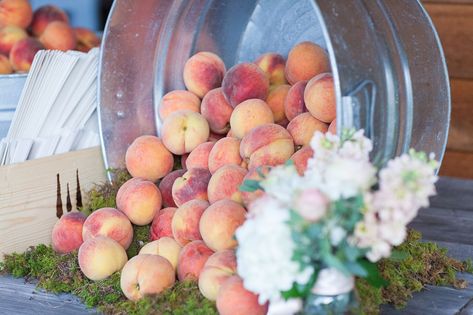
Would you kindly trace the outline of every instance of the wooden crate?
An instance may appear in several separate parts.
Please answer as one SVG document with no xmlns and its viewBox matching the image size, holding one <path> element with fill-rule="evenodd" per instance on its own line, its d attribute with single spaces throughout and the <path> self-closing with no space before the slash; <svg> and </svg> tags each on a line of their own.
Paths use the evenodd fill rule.
<svg viewBox="0 0 473 315">
<path fill-rule="evenodd" d="M 5 253 L 23 252 L 30 246 L 42 243 L 50 244 L 51 238 L 51 231 L 60 214 L 61 210 L 65 213 L 70 209 L 76 211 L 77 203 L 83 199 L 85 193 L 93 184 L 102 182 L 106 180 L 104 167 L 100 147 L 88 149 L 7 166 L 0 167 L 0 262 Z M 81 194 L 77 194 L 78 182 Z M 68 198 L 68 187 L 70 199 Z"/>
</svg>

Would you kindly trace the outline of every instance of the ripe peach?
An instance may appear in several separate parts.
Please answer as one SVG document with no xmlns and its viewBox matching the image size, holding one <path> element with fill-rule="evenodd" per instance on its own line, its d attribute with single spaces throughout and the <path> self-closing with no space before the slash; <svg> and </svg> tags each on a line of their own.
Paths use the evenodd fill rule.
<svg viewBox="0 0 473 315">
<path fill-rule="evenodd" d="M 242 279 L 237 276 L 231 276 L 223 282 L 218 293 L 216 301 L 218 311 L 220 315 L 245 315 L 249 314 L 254 315 L 267 315 L 269 304 L 260 305 L 258 302 L 258 296 L 244 288 Z"/>
<path fill-rule="evenodd" d="M 174 239 L 182 246 L 183 246 L 192 241 L 202 239 L 199 228 L 199 223 L 202 215 L 206 208 L 208 208 L 209 204 L 207 201 L 195 199 L 187 202 L 178 208 L 175 213 L 172 220 L 172 231 Z"/>
<path fill-rule="evenodd" d="M 133 229 L 130 221 L 124 213 L 114 208 L 102 208 L 95 211 L 90 215 L 87 218 L 84 223 L 82 233 L 83 240 L 86 241 L 91 238 L 101 235 L 102 236 L 106 236 L 113 239 L 126 249 L 129 247 L 133 239 Z"/>
<path fill-rule="evenodd" d="M 202 238 L 208 247 L 215 251 L 231 249 L 237 246 L 236 240 L 234 237 L 235 230 L 241 225 L 242 225 L 246 218 L 246 210 L 239 204 L 231 200 L 224 200 L 226 199 L 217 201 L 208 207 L 202 215 L 199 226 Z"/>
<path fill-rule="evenodd" d="M 231 137 L 236 138 L 236 136 L 234 134 L 231 129 L 230 129 L 226 136 L 227 137 Z"/>
<path fill-rule="evenodd" d="M 274 86 L 270 91 L 268 96 L 266 100 L 267 105 L 269 106 L 273 113 L 275 123 L 279 124 L 283 123 L 287 120 L 285 112 L 285 106 L 284 106 L 287 94 L 291 87 L 285 83 L 284 85 Z"/>
<path fill-rule="evenodd" d="M 207 141 L 209 137 L 209 126 L 207 121 L 203 116 L 198 113 L 193 112 L 189 110 L 183 110 L 172 113 L 165 119 L 162 128 L 162 139 L 164 144 L 168 149 L 170 151 L 175 154 L 180 155 L 190 152 L 195 149 L 198 145 Z"/>
<path fill-rule="evenodd" d="M 208 164 L 210 172 L 213 174 L 222 166 L 232 164 L 237 165 L 244 166 L 243 161 L 240 155 L 240 140 L 236 138 L 230 137 L 226 137 L 216 142 L 209 155 Z"/>
<path fill-rule="evenodd" d="M 288 58 L 286 64 L 286 78 L 290 84 L 294 84 L 300 81 L 309 80 L 318 74 L 326 72 L 330 70 L 330 64 L 328 56 L 325 50 L 317 44 L 307 41 L 298 44 L 292 48 L 288 55 Z"/>
<path fill-rule="evenodd" d="M 129 260 L 123 268 L 120 281 L 120 286 L 125 296 L 130 300 L 137 301 L 147 295 L 156 295 L 173 286 L 175 282 L 175 272 L 172 266 L 168 260 L 158 255 L 152 255 L 144 254 L 133 257 Z"/>
<path fill-rule="evenodd" d="M 325 133 L 328 129 L 328 125 L 315 118 L 309 113 L 305 112 L 297 116 L 288 124 L 287 129 L 293 138 L 295 146 L 300 146 L 309 145 L 312 138 L 315 132 L 318 131 Z"/>
<path fill-rule="evenodd" d="M 252 63 L 242 63 L 234 66 L 226 73 L 222 83 L 223 92 L 226 98 L 231 105 L 234 108 L 243 101 L 250 99 L 258 99 L 265 100 L 268 94 L 269 88 L 269 81 L 264 72 L 256 65 Z"/>
<path fill-rule="evenodd" d="M 198 52 L 187 61 L 184 67 L 183 79 L 187 89 L 197 95 L 198 97 L 203 98 L 205 94 L 211 90 L 220 87 L 226 70 L 225 64 L 220 57 L 213 53 L 209 52 Z"/>
<path fill-rule="evenodd" d="M 336 102 L 333 77 L 331 73 L 323 73 L 311 79 L 307 84 L 304 94 L 304 99 L 307 109 L 313 116 L 321 121 L 328 123 L 332 122 L 336 116 Z"/>
<path fill-rule="evenodd" d="M 180 252 L 182 248 L 172 237 L 163 237 L 158 240 L 153 241 L 147 244 L 140 249 L 139 255 L 147 254 L 158 255 L 162 257 L 167 259 L 175 270 L 177 267 L 178 257 Z"/>
<path fill-rule="evenodd" d="M 310 146 L 304 146 L 293 154 L 291 158 L 299 174 L 302 175 L 304 174 L 307 168 L 307 164 L 309 159 L 313 156 L 314 152 Z"/>
<path fill-rule="evenodd" d="M 167 175 L 160 181 L 159 185 L 159 189 L 162 195 L 163 205 L 165 207 L 175 207 L 177 206 L 174 201 L 172 194 L 172 187 L 176 179 L 180 177 L 185 174 L 186 170 L 180 169 L 181 170 L 177 170 L 173 171 Z"/>
<path fill-rule="evenodd" d="M 231 130 L 236 137 L 241 139 L 252 129 L 258 126 L 269 123 L 274 123 L 274 119 L 273 114 L 271 108 L 267 105 L 265 101 L 258 99 L 250 99 L 245 101 L 244 101 L 235 107 L 230 119 Z"/>
<path fill-rule="evenodd" d="M 201 109 L 202 115 L 206 118 L 209 123 L 210 130 L 215 133 L 220 134 L 224 134 L 228 132 L 230 128 L 230 119 L 233 109 L 226 99 L 223 93 L 222 88 L 218 88 L 210 91 L 206 94 L 202 100 Z"/>
<path fill-rule="evenodd" d="M 35 39 L 31 38 L 25 38 L 15 43 L 10 51 L 9 58 L 14 70 L 18 72 L 28 72 L 32 64 L 34 57 L 39 50 L 43 50 L 44 46 L 40 42 Z"/>
<path fill-rule="evenodd" d="M 114 273 L 121 270 L 127 261 L 127 255 L 124 248 L 119 243 L 112 239 L 104 236 L 96 236 L 98 237 L 87 239 L 80 247 L 78 253 L 78 258 L 79 266 L 84 275 L 91 280 L 102 280 L 110 276 Z"/>
<path fill-rule="evenodd" d="M 9 25 L 17 26 L 21 28 L 26 29 L 30 24 L 32 20 L 33 14 L 32 8 L 28 0 L 0 0 L 0 28 Z"/>
<path fill-rule="evenodd" d="M 241 194 L 239 188 L 243 181 L 243 179 L 247 173 L 247 170 L 237 165 L 230 165 L 232 164 L 223 166 L 216 171 L 212 176 L 209 182 L 208 187 L 208 194 L 209 202 L 212 204 L 219 200 L 226 199 L 232 200 L 239 203 L 242 203 L 242 199 Z"/>
<path fill-rule="evenodd" d="M 8 56 L 14 44 L 20 40 L 21 40 L 28 37 L 28 35 L 25 30 L 19 27 L 15 26 L 5 26 L 7 27 L 0 28 L 0 54 L 4 54 L 4 55 Z"/>
<path fill-rule="evenodd" d="M 172 154 L 168 151 L 159 138 L 155 136 L 146 135 L 136 138 L 126 151 L 125 160 L 127 169 L 133 177 L 138 177 L 155 182 L 159 179 L 162 178 L 171 172 L 174 164 L 174 159 Z"/>
<path fill-rule="evenodd" d="M 86 216 L 80 212 L 71 212 L 64 215 L 58 220 L 54 226 L 52 233 L 52 246 L 55 251 L 62 254 L 71 252 L 78 249 L 83 242 L 82 232 L 84 221 L 86 220 Z"/>
<path fill-rule="evenodd" d="M 76 39 L 75 34 L 73 30 L 67 23 L 60 21 L 53 21 L 47 25 L 42 34 L 39 38 L 40 42 L 48 49 L 65 51 L 69 50 L 73 50 L 76 46 Z"/>
<path fill-rule="evenodd" d="M 205 264 L 208 259 L 213 253 L 211 249 L 207 247 L 203 241 L 197 240 L 198 241 L 193 241 L 184 246 L 179 255 L 178 262 L 177 272 L 179 281 L 190 279 L 197 280 Z"/>
<path fill-rule="evenodd" d="M 330 124 L 328 128 L 328 132 L 329 132 L 336 135 L 337 133 L 337 119 L 335 118 Z"/>
<path fill-rule="evenodd" d="M 91 50 L 92 48 L 100 46 L 101 41 L 100 39 L 96 34 L 96 33 L 89 29 L 85 28 L 78 27 L 73 29 L 76 39 L 76 50 L 83 52 L 87 52 Z"/>
<path fill-rule="evenodd" d="M 256 167 L 264 165 L 273 166 L 279 165 L 284 163 L 291 157 L 294 152 L 294 143 L 292 138 L 288 131 L 281 126 L 274 124 L 266 124 L 253 129 L 242 139 L 240 147 L 240 154 L 248 164 L 248 169 L 250 170 Z"/>
<path fill-rule="evenodd" d="M 243 184 L 245 180 L 256 180 L 260 181 L 264 179 L 264 177 L 268 174 L 271 169 L 271 167 L 262 165 L 264 166 L 261 166 L 253 169 L 249 171 L 245 177 L 244 177 L 243 182 Z M 246 192 L 242 191 L 241 194 L 243 202 L 243 204 L 247 207 L 249 206 L 251 202 L 260 197 L 264 194 L 263 190 L 258 189 L 258 190 L 251 192 Z"/>
<path fill-rule="evenodd" d="M 205 142 L 196 147 L 189 155 L 186 161 L 185 165 L 187 169 L 196 168 L 201 168 L 208 169 L 209 157 L 209 155 L 215 143 L 213 142 Z"/>
<path fill-rule="evenodd" d="M 304 99 L 304 91 L 307 85 L 307 81 L 299 81 L 289 89 L 284 102 L 285 114 L 288 120 L 290 121 L 299 115 L 303 113 L 308 111 L 305 104 Z"/>
<path fill-rule="evenodd" d="M 266 53 L 257 58 L 255 64 L 259 66 L 266 74 L 269 80 L 270 85 L 281 85 L 287 83 L 285 76 L 285 61 L 284 57 L 276 53 Z"/>
<path fill-rule="evenodd" d="M 162 203 L 162 196 L 157 186 L 153 182 L 141 179 L 142 178 L 132 178 L 121 186 L 117 193 L 116 200 L 117 207 L 120 211 L 124 212 L 133 224 L 141 226 L 151 223 L 157 212 L 161 209 Z"/>
<path fill-rule="evenodd" d="M 199 278 L 199 288 L 201 293 L 208 299 L 214 301 L 216 300 L 218 292 L 223 282 L 231 276 L 237 273 L 237 268 L 236 257 L 233 250 L 224 250 L 216 252 L 211 256 L 209 258 L 204 266 Z"/>
<path fill-rule="evenodd" d="M 188 110 L 199 113 L 200 109 L 201 102 L 199 98 L 194 94 L 188 91 L 184 90 L 174 90 L 164 95 L 161 100 L 158 108 L 159 112 L 159 116 L 161 120 L 165 120 L 169 115 L 177 111 L 182 110 Z"/>
<path fill-rule="evenodd" d="M 194 168 L 189 170 L 180 177 L 176 179 L 173 185 L 172 190 L 173 199 L 177 206 L 180 206 L 187 202 L 191 200 L 197 199 L 204 200 L 208 200 L 207 191 L 207 187 L 211 176 L 210 172 L 206 169 L 198 168 Z"/>
<path fill-rule="evenodd" d="M 31 30 L 34 36 L 39 37 L 44 31 L 48 24 L 54 21 L 60 21 L 66 23 L 70 23 L 67 14 L 63 10 L 56 6 L 50 5 L 44 5 L 39 8 L 35 11 L 33 15 L 33 19 L 31 23 Z"/>
<path fill-rule="evenodd" d="M 0 74 L 9 74 L 13 73 L 13 68 L 9 60 L 6 56 L 0 54 Z"/>
<path fill-rule="evenodd" d="M 150 238 L 153 242 L 153 240 L 157 240 L 163 237 L 173 237 L 172 230 L 172 219 L 174 215 L 177 208 L 173 207 L 169 207 L 163 209 L 157 213 L 152 222 L 150 229 Z"/>
<path fill-rule="evenodd" d="M 181 155 L 180 160 L 182 169 L 187 171 L 186 163 L 189 156 L 189 153 L 188 153 Z"/>
<path fill-rule="evenodd" d="M 210 132 L 208 140 L 210 142 L 216 142 L 221 139 L 225 137 L 225 134 L 217 134 L 213 132 Z"/>
</svg>

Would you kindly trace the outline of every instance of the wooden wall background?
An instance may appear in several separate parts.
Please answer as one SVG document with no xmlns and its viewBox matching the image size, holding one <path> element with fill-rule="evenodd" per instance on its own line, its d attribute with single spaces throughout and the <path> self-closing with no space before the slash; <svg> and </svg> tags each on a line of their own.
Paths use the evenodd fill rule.
<svg viewBox="0 0 473 315">
<path fill-rule="evenodd" d="M 446 55 L 450 78 L 452 97 L 452 110 L 450 130 L 446 154 L 440 171 L 440 175 L 468 178 L 473 178 L 473 0 L 424 0 L 423 2 L 437 29 Z"/>
</svg>

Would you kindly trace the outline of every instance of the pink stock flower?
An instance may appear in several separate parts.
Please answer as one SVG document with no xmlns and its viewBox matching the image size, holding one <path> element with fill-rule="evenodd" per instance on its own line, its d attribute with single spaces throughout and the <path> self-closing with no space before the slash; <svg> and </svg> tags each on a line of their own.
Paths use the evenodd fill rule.
<svg viewBox="0 0 473 315">
<path fill-rule="evenodd" d="M 297 212 L 305 219 L 312 222 L 315 222 L 319 220 L 326 214 L 327 208 L 329 201 L 324 194 L 323 194 L 317 189 L 306 189 L 299 194 L 295 201 L 294 210 Z"/>
</svg>

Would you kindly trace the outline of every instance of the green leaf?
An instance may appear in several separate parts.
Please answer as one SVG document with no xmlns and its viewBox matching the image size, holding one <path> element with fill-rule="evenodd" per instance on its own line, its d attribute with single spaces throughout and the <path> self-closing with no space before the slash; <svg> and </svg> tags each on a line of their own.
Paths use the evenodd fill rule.
<svg viewBox="0 0 473 315">
<path fill-rule="evenodd" d="M 241 192 L 253 192 L 260 189 L 262 190 L 262 188 L 259 181 L 255 180 L 245 180 L 242 185 L 241 184 L 239 188 Z"/>
<path fill-rule="evenodd" d="M 409 255 L 405 252 L 398 250 L 393 250 L 390 257 L 389 256 L 389 260 L 399 262 L 404 261 L 408 256 Z"/>
<path fill-rule="evenodd" d="M 356 262 L 348 262 L 346 265 L 346 267 L 350 272 L 352 274 L 359 277 L 363 277 L 364 278 L 368 276 L 368 272 L 360 263 Z"/>
<path fill-rule="evenodd" d="M 361 264 L 368 274 L 365 278 L 369 284 L 376 288 L 378 288 L 383 287 L 388 285 L 388 282 L 383 278 L 379 272 L 378 267 L 375 263 L 370 262 L 365 259 L 361 259 L 363 260 L 359 260 L 359 264 Z"/>
<path fill-rule="evenodd" d="M 296 283 L 294 283 L 291 289 L 287 291 L 281 293 L 282 297 L 286 300 L 290 299 L 291 298 L 305 298 L 310 295 L 311 289 L 312 289 L 314 285 L 318 275 L 318 271 L 315 271 L 311 276 L 307 284 L 303 285 Z"/>
</svg>

